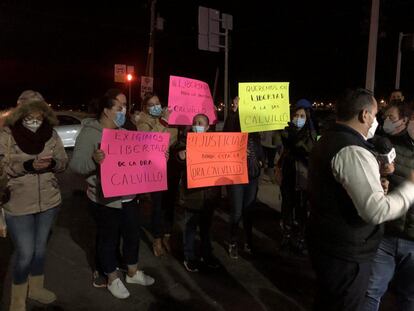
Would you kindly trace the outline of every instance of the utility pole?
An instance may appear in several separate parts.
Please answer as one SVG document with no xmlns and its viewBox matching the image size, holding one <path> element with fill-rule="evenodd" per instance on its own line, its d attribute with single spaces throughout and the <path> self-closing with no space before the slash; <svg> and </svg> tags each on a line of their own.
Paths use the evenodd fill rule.
<svg viewBox="0 0 414 311">
<path fill-rule="evenodd" d="M 154 54 L 155 38 L 156 8 L 156 4 L 157 0 L 150 0 L 151 2 L 151 15 L 150 24 L 149 43 L 148 54 L 146 68 L 145 75 L 151 77 L 155 76 L 154 75 Z"/>
<path fill-rule="evenodd" d="M 369 41 L 368 50 L 367 69 L 366 74 L 366 83 L 365 88 L 373 92 L 374 92 L 375 82 L 375 72 L 376 62 L 377 44 L 378 32 L 379 16 L 380 0 L 372 0 L 371 14 L 370 27 Z"/>
<path fill-rule="evenodd" d="M 224 48 L 225 52 L 224 69 L 224 121 L 225 119 L 226 121 L 229 110 L 229 85 L 228 87 L 229 81 L 229 32 L 227 28 L 225 30 L 225 44 Z"/>
</svg>

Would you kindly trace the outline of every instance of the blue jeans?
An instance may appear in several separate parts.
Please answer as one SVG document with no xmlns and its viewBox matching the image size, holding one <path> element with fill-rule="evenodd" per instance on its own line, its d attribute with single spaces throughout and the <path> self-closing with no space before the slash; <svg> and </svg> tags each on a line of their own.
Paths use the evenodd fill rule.
<svg viewBox="0 0 414 311">
<path fill-rule="evenodd" d="M 37 276 L 44 274 L 44 265 L 47 242 L 51 228 L 58 212 L 59 208 L 53 208 L 46 211 L 34 214 L 19 216 L 6 215 L 6 220 L 10 236 L 14 244 L 15 249 L 13 271 L 13 284 L 21 284 L 26 282 L 29 275 Z"/>
<path fill-rule="evenodd" d="M 388 237 L 384 237 L 373 261 L 369 285 L 366 295 L 364 311 L 375 311 L 379 309 L 381 299 L 387 290 L 388 285 L 393 278 L 395 279 L 395 288 L 397 296 L 398 310 L 403 311 L 410 311 L 414 310 L 414 241 L 398 238 Z"/>
<path fill-rule="evenodd" d="M 243 226 L 245 231 L 246 237 L 246 241 L 250 246 L 252 241 L 253 217 L 253 211 L 255 204 L 258 186 L 258 178 L 249 180 L 248 184 L 231 185 L 227 188 L 231 202 L 232 207 L 230 221 L 230 243 L 237 243 L 237 231 L 239 223 L 243 216 Z"/>
</svg>

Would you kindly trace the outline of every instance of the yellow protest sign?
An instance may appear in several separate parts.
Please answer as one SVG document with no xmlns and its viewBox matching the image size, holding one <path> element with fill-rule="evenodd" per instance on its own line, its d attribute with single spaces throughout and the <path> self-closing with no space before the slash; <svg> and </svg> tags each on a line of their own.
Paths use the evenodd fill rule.
<svg viewBox="0 0 414 311">
<path fill-rule="evenodd" d="M 240 123 L 242 132 L 254 132 L 276 130 L 284 129 L 290 120 L 289 95 L 289 82 L 258 82 L 256 83 L 239 83 L 238 87 L 239 91 L 239 109 Z"/>
</svg>

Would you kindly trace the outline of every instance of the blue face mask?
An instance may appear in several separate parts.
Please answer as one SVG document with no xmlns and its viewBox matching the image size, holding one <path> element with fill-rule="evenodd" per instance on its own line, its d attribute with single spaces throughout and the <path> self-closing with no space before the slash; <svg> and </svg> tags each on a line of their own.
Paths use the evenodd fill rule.
<svg viewBox="0 0 414 311">
<path fill-rule="evenodd" d="M 204 126 L 194 125 L 192 127 L 192 131 L 195 133 L 203 133 L 205 132 L 205 128 Z"/>
<path fill-rule="evenodd" d="M 126 109 L 124 108 L 123 107 L 122 111 L 118 111 L 116 114 L 116 117 L 114 121 L 115 125 L 119 128 L 123 126 L 125 124 L 126 118 Z"/>
<path fill-rule="evenodd" d="M 158 117 L 162 114 L 162 109 L 161 105 L 157 104 L 159 105 L 156 105 L 149 107 L 148 111 L 151 116 Z"/>
<path fill-rule="evenodd" d="M 304 124 L 305 126 L 306 120 L 307 119 L 301 118 L 295 118 L 297 119 L 293 119 L 292 123 L 297 127 L 299 128 L 303 128 Z"/>
</svg>

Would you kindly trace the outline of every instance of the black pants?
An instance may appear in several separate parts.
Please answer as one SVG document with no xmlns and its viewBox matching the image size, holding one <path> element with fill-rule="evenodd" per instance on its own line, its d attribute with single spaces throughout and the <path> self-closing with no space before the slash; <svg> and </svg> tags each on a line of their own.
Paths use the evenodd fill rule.
<svg viewBox="0 0 414 311">
<path fill-rule="evenodd" d="M 277 152 L 277 148 L 272 148 L 263 146 L 263 149 L 265 153 L 267 160 L 267 164 L 268 168 L 274 168 L 275 157 Z"/>
<path fill-rule="evenodd" d="M 174 222 L 175 208 L 175 204 L 177 199 L 177 195 L 179 191 L 179 184 L 181 176 L 181 172 L 179 168 L 168 162 L 167 167 L 167 176 L 168 190 L 159 192 L 155 192 L 151 193 L 152 207 L 152 230 L 154 238 L 161 238 L 165 234 L 171 234 Z"/>
<path fill-rule="evenodd" d="M 208 258 L 212 256 L 212 247 L 210 234 L 214 213 L 215 208 L 214 204 L 206 204 L 203 209 L 199 210 L 185 209 L 185 225 L 183 235 L 183 242 L 184 256 L 186 260 L 192 260 L 196 259 L 195 244 L 196 235 L 197 231 L 197 227 L 199 227 L 200 240 L 201 244 L 200 247 L 201 247 L 200 251 L 202 258 Z"/>
<path fill-rule="evenodd" d="M 96 247 L 97 255 L 97 267 L 101 269 L 107 274 L 115 271 L 118 263 L 118 252 L 121 236 L 122 238 L 122 248 L 123 262 L 127 265 L 133 265 L 138 263 L 139 245 L 139 224 L 138 205 L 136 199 L 130 202 L 124 203 L 120 209 L 108 207 L 89 201 L 90 206 L 93 212 L 97 227 L 97 243 Z"/>
<path fill-rule="evenodd" d="M 332 256 L 315 251 L 310 247 L 310 255 L 313 266 L 317 276 L 318 290 L 314 306 L 314 311 L 358 311 L 362 310 L 365 295 L 368 285 L 371 269 L 371 261 L 361 263 L 343 260 Z"/>
</svg>

